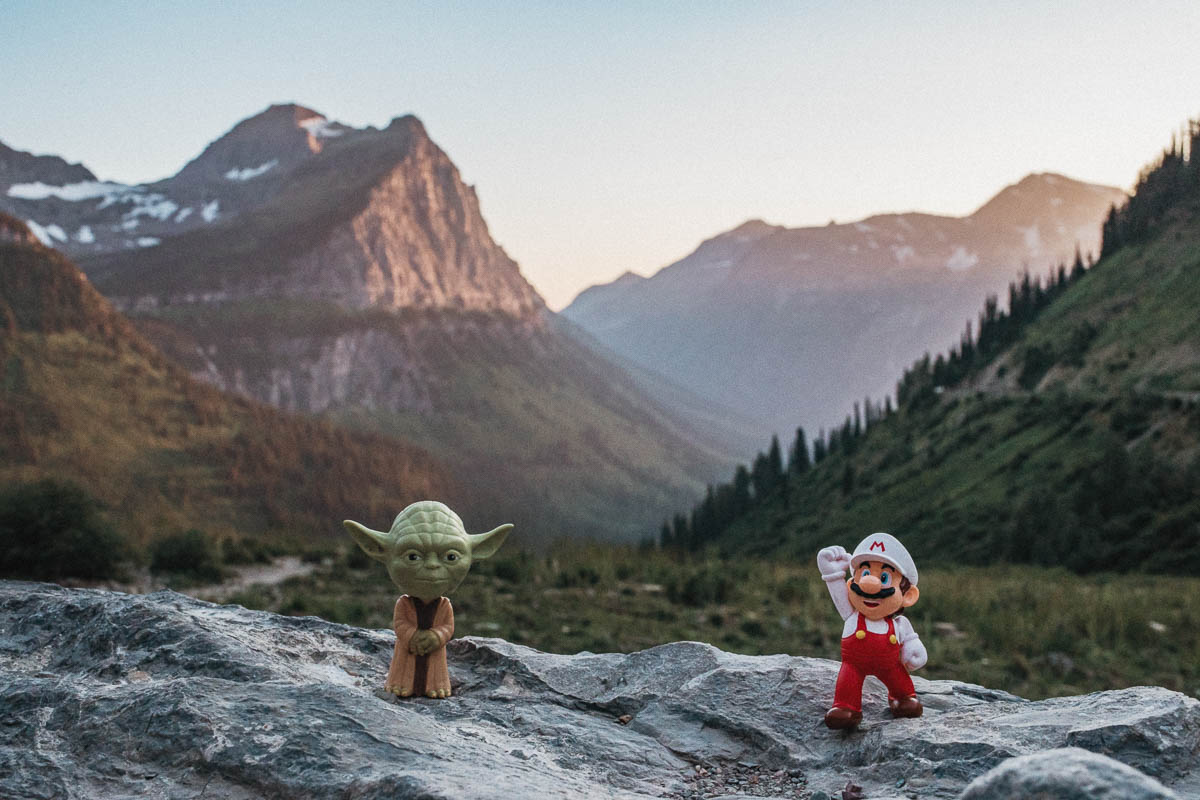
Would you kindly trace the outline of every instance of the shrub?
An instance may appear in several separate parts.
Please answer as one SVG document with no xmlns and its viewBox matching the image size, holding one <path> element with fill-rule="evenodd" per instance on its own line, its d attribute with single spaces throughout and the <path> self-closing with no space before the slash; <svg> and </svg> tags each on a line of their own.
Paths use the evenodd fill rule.
<svg viewBox="0 0 1200 800">
<path fill-rule="evenodd" d="M 218 549 L 215 543 L 201 531 L 192 529 L 185 532 L 174 534 L 158 540 L 151 546 L 151 570 L 155 573 L 169 573 L 203 581 L 219 581 L 223 576 Z"/>
<path fill-rule="evenodd" d="M 102 516 L 100 503 L 77 484 L 50 479 L 12 486 L 0 494 L 0 573 L 6 577 L 42 580 L 55 580 L 66 577 L 93 579 L 112 579 L 122 577 L 122 563 L 130 554 L 129 541 Z"/>
</svg>

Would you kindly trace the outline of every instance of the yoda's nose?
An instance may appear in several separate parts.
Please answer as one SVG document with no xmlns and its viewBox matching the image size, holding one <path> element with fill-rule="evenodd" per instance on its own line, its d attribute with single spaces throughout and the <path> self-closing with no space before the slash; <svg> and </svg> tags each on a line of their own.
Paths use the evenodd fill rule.
<svg viewBox="0 0 1200 800">
<path fill-rule="evenodd" d="M 874 594 L 880 591 L 882 587 L 880 579 L 874 576 L 868 575 L 858 581 L 859 586 L 862 591 L 868 594 Z"/>
</svg>

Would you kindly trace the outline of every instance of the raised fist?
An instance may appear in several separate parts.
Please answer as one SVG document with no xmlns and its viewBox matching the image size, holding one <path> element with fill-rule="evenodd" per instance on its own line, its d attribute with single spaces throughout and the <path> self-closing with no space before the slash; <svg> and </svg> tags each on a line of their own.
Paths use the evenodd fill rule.
<svg viewBox="0 0 1200 800">
<path fill-rule="evenodd" d="M 842 546 L 832 546 L 821 549 L 818 553 L 817 563 L 822 579 L 826 581 L 839 580 L 843 579 L 850 566 L 851 558 L 848 552 Z"/>
</svg>

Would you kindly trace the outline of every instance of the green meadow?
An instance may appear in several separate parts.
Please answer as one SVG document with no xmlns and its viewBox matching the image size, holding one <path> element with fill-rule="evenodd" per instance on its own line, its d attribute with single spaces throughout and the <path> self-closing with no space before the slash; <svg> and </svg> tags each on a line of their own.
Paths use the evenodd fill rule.
<svg viewBox="0 0 1200 800">
<path fill-rule="evenodd" d="M 841 624 L 812 558 L 802 561 L 737 554 L 680 556 L 656 549 L 568 546 L 538 556 L 515 551 L 478 563 L 453 598 L 458 636 L 494 636 L 549 652 L 630 652 L 677 640 L 699 640 L 743 655 L 782 653 L 838 659 Z M 1058 568 L 1008 566 L 929 567 L 921 571 L 921 600 L 907 613 L 929 651 L 929 663 L 919 676 L 973 682 L 1033 699 L 1145 684 L 1159 685 L 1200 697 L 1200 578 L 1145 573 L 1077 575 Z M 375 628 L 389 628 L 395 595 L 382 567 L 349 550 L 325 553 L 322 565 L 311 575 L 237 594 L 229 602 L 296 615 L 316 615 L 334 621 Z"/>
</svg>

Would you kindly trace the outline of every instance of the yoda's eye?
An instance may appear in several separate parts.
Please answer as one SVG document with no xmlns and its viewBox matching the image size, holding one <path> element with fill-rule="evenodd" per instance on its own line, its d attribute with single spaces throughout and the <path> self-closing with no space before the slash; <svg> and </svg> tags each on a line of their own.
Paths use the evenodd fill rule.
<svg viewBox="0 0 1200 800">
<path fill-rule="evenodd" d="M 884 571 L 880 577 L 881 584 L 884 586 L 888 586 L 891 580 L 890 577 L 890 573 Z"/>
<path fill-rule="evenodd" d="M 421 557 L 418 553 L 414 552 L 410 552 L 405 555 L 406 560 L 410 562 L 414 562 L 419 561 Z"/>
<path fill-rule="evenodd" d="M 453 563 L 459 560 L 459 555 L 454 552 L 450 552 L 445 555 L 445 562 Z"/>
</svg>

